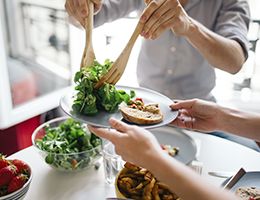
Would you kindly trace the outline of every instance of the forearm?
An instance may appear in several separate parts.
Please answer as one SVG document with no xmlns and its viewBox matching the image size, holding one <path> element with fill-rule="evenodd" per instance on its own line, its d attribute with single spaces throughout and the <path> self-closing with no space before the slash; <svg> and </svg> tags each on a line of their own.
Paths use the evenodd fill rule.
<svg viewBox="0 0 260 200">
<path fill-rule="evenodd" d="M 242 48 L 239 43 L 234 40 L 228 39 L 221 36 L 213 32 L 195 20 L 191 19 L 191 27 L 189 32 L 186 36 L 186 39 L 206 58 L 211 65 L 217 68 L 228 72 L 233 74 L 238 72 L 241 68 L 245 60 L 245 57 Z"/>
<path fill-rule="evenodd" d="M 219 125 L 220 129 L 220 131 L 222 131 L 235 134 L 241 136 L 253 139 L 257 141 L 260 141 L 260 115 L 250 113 L 246 113 L 244 112 L 226 108 L 220 108 L 222 109 L 222 113 L 220 117 L 221 121 Z"/>
<path fill-rule="evenodd" d="M 216 200 L 223 199 L 230 200 L 237 199 L 233 195 L 221 189 L 211 185 L 207 182 L 201 177 L 193 171 L 181 163 L 180 163 L 167 155 L 163 156 L 160 156 L 160 158 L 157 158 L 155 163 L 161 163 L 156 165 L 151 165 L 150 170 L 158 179 L 168 185 L 173 192 L 174 192 L 184 200 L 186 199 L 201 200 Z"/>
</svg>

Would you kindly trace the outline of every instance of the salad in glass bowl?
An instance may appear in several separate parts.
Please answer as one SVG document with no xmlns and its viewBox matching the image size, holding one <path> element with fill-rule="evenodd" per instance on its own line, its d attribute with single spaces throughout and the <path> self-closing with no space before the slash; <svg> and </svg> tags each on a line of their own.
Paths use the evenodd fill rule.
<svg viewBox="0 0 260 200">
<path fill-rule="evenodd" d="M 63 171 L 79 171 L 94 165 L 97 160 L 101 157 L 101 139 L 90 132 L 85 124 L 68 117 L 59 117 L 61 118 L 56 118 L 45 123 L 36 128 L 32 135 L 32 142 L 34 147 L 36 148 L 47 164 L 56 169 Z"/>
</svg>

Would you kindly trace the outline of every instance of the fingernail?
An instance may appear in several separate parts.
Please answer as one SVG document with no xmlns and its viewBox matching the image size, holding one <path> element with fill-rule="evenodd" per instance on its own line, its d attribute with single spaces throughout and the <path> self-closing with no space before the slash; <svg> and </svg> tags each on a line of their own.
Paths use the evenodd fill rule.
<svg viewBox="0 0 260 200">
<path fill-rule="evenodd" d="M 113 123 L 117 120 L 113 117 L 111 117 L 109 120 L 110 123 Z"/>
<path fill-rule="evenodd" d="M 147 38 L 149 38 L 149 33 L 144 33 L 144 37 Z"/>
<path fill-rule="evenodd" d="M 171 110 L 174 111 L 179 111 L 179 109 L 175 109 L 174 106 L 170 106 Z"/>
<path fill-rule="evenodd" d="M 82 16 L 86 16 L 87 14 L 86 10 L 85 9 L 81 11 Z"/>
<path fill-rule="evenodd" d="M 141 20 L 141 22 L 145 22 L 146 20 L 146 16 L 141 16 L 140 22 Z"/>
</svg>

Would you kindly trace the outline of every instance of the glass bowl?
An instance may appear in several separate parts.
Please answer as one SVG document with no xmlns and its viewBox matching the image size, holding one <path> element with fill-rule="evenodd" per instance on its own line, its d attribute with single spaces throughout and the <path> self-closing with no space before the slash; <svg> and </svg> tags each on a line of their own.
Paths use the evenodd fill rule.
<svg viewBox="0 0 260 200">
<path fill-rule="evenodd" d="M 48 165 L 55 169 L 62 171 L 71 171 L 73 172 L 82 170 L 90 167 L 94 165 L 99 158 L 101 158 L 101 139 L 96 136 L 90 132 L 85 124 L 76 121 L 71 118 L 67 117 L 60 117 L 51 120 L 43 124 L 36 128 L 32 135 L 32 141 L 33 145 L 38 151 L 41 156 Z"/>
</svg>

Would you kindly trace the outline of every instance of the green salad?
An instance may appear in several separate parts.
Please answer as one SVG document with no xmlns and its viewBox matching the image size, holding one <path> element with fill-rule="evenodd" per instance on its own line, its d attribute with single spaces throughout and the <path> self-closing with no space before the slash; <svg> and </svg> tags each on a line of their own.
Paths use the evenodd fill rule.
<svg viewBox="0 0 260 200">
<path fill-rule="evenodd" d="M 45 157 L 45 162 L 56 168 L 66 170 L 75 170 L 82 169 L 90 165 L 90 163 L 100 157 L 101 147 L 101 139 L 89 131 L 86 126 L 70 118 L 63 121 L 56 127 L 45 126 L 45 134 L 43 138 L 36 141 L 36 146 L 48 154 Z"/>
<path fill-rule="evenodd" d="M 104 110 L 108 112 L 113 112 L 117 111 L 119 105 L 122 101 L 129 102 L 131 98 L 135 96 L 134 90 L 128 94 L 122 90 L 117 90 L 115 86 L 111 84 L 106 83 L 101 87 L 99 89 L 95 89 L 94 86 L 103 75 L 107 73 L 111 66 L 113 62 L 107 59 L 102 66 L 96 59 L 92 66 L 82 68 L 75 74 L 74 81 L 76 84 L 75 89 L 77 92 L 73 104 L 72 109 L 76 112 L 81 113 L 87 115 L 92 115 L 96 114 L 100 110 Z"/>
</svg>

